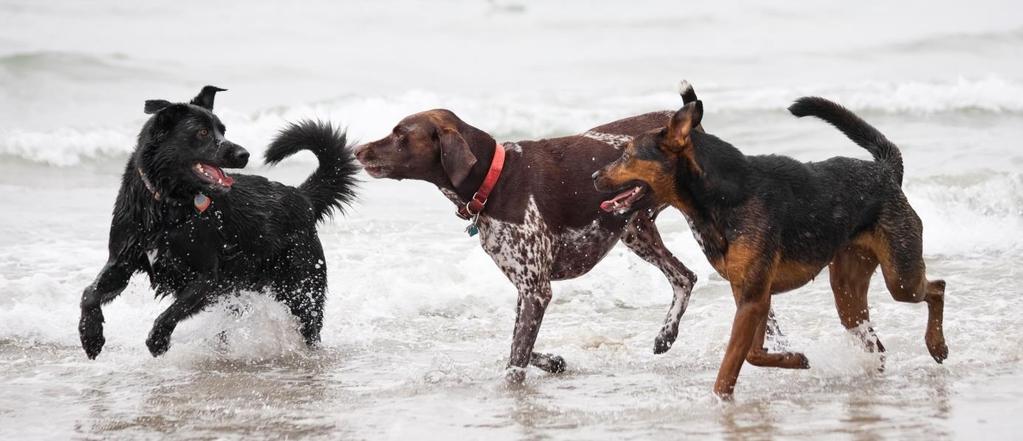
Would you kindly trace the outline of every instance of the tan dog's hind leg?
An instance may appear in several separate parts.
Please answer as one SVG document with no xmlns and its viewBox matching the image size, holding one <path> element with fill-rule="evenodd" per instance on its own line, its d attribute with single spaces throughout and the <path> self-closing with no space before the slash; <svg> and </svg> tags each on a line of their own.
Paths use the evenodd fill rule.
<svg viewBox="0 0 1023 441">
<path fill-rule="evenodd" d="M 871 250 L 857 245 L 852 245 L 839 252 L 829 266 L 830 280 L 840 321 L 845 328 L 856 335 L 868 351 L 884 353 L 885 348 L 869 323 L 868 289 L 870 280 L 878 265 L 878 261 Z M 883 370 L 883 354 L 881 369 Z M 866 323 L 866 329 L 862 328 Z"/>
<path fill-rule="evenodd" d="M 881 213 L 877 227 L 867 242 L 873 250 L 880 264 L 888 290 L 896 301 L 911 303 L 926 302 L 928 307 L 928 321 L 925 336 L 926 345 L 931 356 L 939 364 L 948 357 L 948 350 L 943 333 L 943 313 L 945 284 L 943 280 L 929 281 L 926 277 L 926 269 L 922 254 L 922 223 L 917 215 L 903 198 L 890 204 Z"/>
</svg>

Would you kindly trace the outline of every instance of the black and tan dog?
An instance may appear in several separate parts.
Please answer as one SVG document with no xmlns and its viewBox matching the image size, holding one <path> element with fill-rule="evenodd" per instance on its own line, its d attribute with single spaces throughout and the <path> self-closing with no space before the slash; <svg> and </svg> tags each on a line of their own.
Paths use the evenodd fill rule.
<svg viewBox="0 0 1023 441">
<path fill-rule="evenodd" d="M 319 342 L 327 280 L 323 253 L 315 224 L 354 197 L 354 174 L 359 170 L 341 132 L 324 123 L 305 122 L 285 128 L 267 150 L 266 159 L 271 165 L 305 148 L 317 155 L 320 166 L 298 189 L 257 176 L 226 174 L 222 168 L 241 168 L 247 164 L 249 152 L 225 138 L 226 127 L 212 111 L 215 93 L 223 90 L 207 85 L 190 103 L 173 103 L 162 100 L 146 101 L 145 112 L 152 115 L 138 135 L 138 144 L 125 169 L 110 228 L 108 261 L 95 280 L 82 294 L 79 330 L 82 346 L 89 358 L 96 358 L 104 345 L 102 305 L 114 300 L 124 289 L 133 273 L 145 271 L 158 296 L 172 295 L 175 301 L 156 319 L 146 343 L 154 357 L 167 351 L 176 324 L 227 294 L 240 289 L 271 291 L 299 320 L 301 333 L 309 345 Z"/>
<path fill-rule="evenodd" d="M 873 272 L 880 265 L 888 289 L 896 301 L 928 304 L 928 322 L 924 340 L 931 355 L 940 364 L 948 355 L 942 328 L 945 282 L 927 280 L 922 255 L 922 224 L 901 190 L 903 167 L 900 150 L 881 133 L 848 110 L 821 97 L 799 98 L 789 109 L 796 117 L 815 116 L 832 124 L 873 155 L 873 162 L 838 156 L 825 161 L 804 163 L 782 156 L 746 156 L 727 142 L 696 129 L 701 122 L 704 107 L 684 82 L 683 97 L 686 103 L 665 126 L 634 138 L 621 157 L 593 176 L 598 190 L 625 190 L 643 195 L 633 202 L 649 199 L 676 207 L 689 219 L 695 237 L 715 270 L 730 282 L 737 307 L 730 339 L 713 391 L 721 397 L 731 396 L 744 359 L 752 365 L 788 368 L 808 368 L 806 356 L 795 352 L 769 353 L 762 347 L 772 294 L 789 291 L 807 283 L 827 266 L 841 323 L 858 334 L 870 351 L 885 351 L 870 326 L 866 291 Z"/>
</svg>

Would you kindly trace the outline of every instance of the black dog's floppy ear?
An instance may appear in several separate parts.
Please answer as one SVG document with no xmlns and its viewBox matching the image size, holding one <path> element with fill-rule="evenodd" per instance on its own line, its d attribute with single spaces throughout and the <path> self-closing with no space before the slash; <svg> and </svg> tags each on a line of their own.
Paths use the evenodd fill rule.
<svg viewBox="0 0 1023 441">
<path fill-rule="evenodd" d="M 686 104 L 677 112 L 673 116 L 668 126 L 667 134 L 670 145 L 675 148 L 682 149 L 690 143 L 690 135 L 694 129 L 700 125 L 703 114 L 702 100 L 696 100 Z"/>
<path fill-rule="evenodd" d="M 173 104 L 169 101 L 163 100 L 145 100 L 144 113 L 147 114 L 153 114 Z"/>
<path fill-rule="evenodd" d="M 157 110 L 151 128 L 151 133 L 155 138 L 159 138 L 171 130 L 182 118 L 188 112 L 187 105 L 180 103 L 168 103 L 170 104 Z"/>
<path fill-rule="evenodd" d="M 190 104 L 196 105 L 212 111 L 213 109 L 215 94 L 218 92 L 226 91 L 226 89 L 208 85 L 203 87 L 197 96 L 190 101 Z"/>
<path fill-rule="evenodd" d="M 440 145 L 441 163 L 443 168 L 454 186 L 457 187 L 464 181 L 477 161 L 477 159 L 462 136 L 455 130 L 448 128 L 444 128 L 439 137 Z"/>
</svg>

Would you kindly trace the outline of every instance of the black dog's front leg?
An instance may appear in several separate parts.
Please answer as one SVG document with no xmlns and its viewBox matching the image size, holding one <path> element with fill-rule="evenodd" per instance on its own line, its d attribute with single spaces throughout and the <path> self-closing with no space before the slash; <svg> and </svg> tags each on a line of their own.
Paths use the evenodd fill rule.
<svg viewBox="0 0 1023 441">
<path fill-rule="evenodd" d="M 82 347 L 85 351 L 89 359 L 95 359 L 101 351 L 105 343 L 103 332 L 104 318 L 101 307 L 114 299 L 123 292 L 133 271 L 131 265 L 114 257 L 102 269 L 94 282 L 83 291 L 80 304 L 81 314 L 78 328 Z"/>
<path fill-rule="evenodd" d="M 197 281 L 191 283 L 176 294 L 174 302 L 156 319 L 147 339 L 146 344 L 153 356 L 157 357 L 165 353 L 169 349 L 171 335 L 179 322 L 191 316 L 200 311 L 209 304 L 210 295 L 214 285 L 207 281 Z"/>
</svg>

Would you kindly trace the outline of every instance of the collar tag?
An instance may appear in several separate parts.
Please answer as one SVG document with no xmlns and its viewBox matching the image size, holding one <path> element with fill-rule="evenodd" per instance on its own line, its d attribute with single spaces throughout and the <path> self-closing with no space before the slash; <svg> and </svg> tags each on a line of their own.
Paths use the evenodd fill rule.
<svg viewBox="0 0 1023 441">
<path fill-rule="evenodd" d="M 473 237 L 479 233 L 478 223 L 479 221 L 479 212 L 471 219 L 471 223 L 466 227 L 465 232 L 470 236 L 468 237 Z"/>
<path fill-rule="evenodd" d="M 197 193 L 193 200 L 194 205 L 197 210 L 200 214 L 207 210 L 212 203 L 211 199 L 205 195 L 201 193 Z"/>
</svg>

